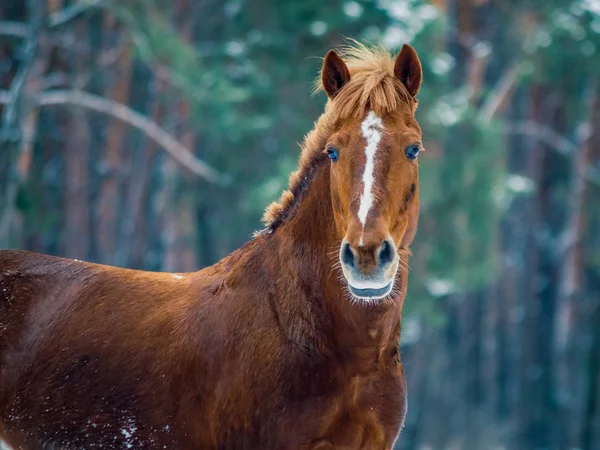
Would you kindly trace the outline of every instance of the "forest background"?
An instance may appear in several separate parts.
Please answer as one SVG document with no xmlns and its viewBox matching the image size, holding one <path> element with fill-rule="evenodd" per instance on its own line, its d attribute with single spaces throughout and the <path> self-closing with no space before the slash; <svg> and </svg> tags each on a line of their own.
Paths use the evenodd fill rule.
<svg viewBox="0 0 600 450">
<path fill-rule="evenodd" d="M 298 160 L 300 142 L 322 110 L 325 95 L 310 96 L 311 86 L 326 50 L 343 44 L 345 37 L 382 43 L 395 52 L 407 41 L 418 50 L 425 71 L 417 117 L 423 129 L 426 150 L 420 158 L 421 214 L 419 231 L 413 247 L 409 288 L 403 316 L 401 349 L 409 386 L 409 413 L 396 449 L 600 449 L 600 0 L 342 0 L 2 0 L 0 7 L 0 248 L 17 248 L 144 270 L 193 271 L 212 264 L 252 237 L 266 204 L 278 198 Z"/>
</svg>

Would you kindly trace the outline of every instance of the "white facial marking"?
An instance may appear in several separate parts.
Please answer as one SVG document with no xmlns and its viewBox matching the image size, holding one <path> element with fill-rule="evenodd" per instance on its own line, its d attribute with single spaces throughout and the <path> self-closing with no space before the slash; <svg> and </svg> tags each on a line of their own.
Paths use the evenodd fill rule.
<svg viewBox="0 0 600 450">
<path fill-rule="evenodd" d="M 382 120 L 371 110 L 361 125 L 362 133 L 367 143 L 365 150 L 366 156 L 366 162 L 363 177 L 363 183 L 364 189 L 360 201 L 360 206 L 358 212 L 358 217 L 364 228 L 367 216 L 373 204 L 373 195 L 372 190 L 374 182 L 375 160 L 375 155 L 384 130 Z"/>
<path fill-rule="evenodd" d="M 172 274 L 173 278 L 178 279 L 178 280 L 184 278 L 180 275 L 174 274 Z"/>
</svg>

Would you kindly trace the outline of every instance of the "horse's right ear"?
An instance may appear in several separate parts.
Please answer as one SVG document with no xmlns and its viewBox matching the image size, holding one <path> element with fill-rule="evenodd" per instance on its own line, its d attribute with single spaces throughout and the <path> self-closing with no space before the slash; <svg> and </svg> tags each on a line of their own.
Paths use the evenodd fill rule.
<svg viewBox="0 0 600 450">
<path fill-rule="evenodd" d="M 325 57 L 323 64 L 321 73 L 322 85 L 329 98 L 334 98 L 338 92 L 350 79 L 350 73 L 344 61 L 339 57 L 335 51 L 330 50 Z"/>
</svg>

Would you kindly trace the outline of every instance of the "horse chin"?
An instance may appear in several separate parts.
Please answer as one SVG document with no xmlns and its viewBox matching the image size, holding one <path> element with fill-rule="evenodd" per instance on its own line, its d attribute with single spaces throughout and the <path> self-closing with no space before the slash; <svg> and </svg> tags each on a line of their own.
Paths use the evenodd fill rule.
<svg viewBox="0 0 600 450">
<path fill-rule="evenodd" d="M 342 271 L 347 284 L 348 289 L 353 298 L 357 299 L 363 302 L 376 302 L 384 299 L 388 297 L 393 293 L 398 267 L 397 259 L 386 272 L 381 271 L 375 274 L 371 277 L 366 277 L 356 274 L 342 266 Z"/>
<path fill-rule="evenodd" d="M 388 296 L 392 291 L 394 283 L 393 278 L 388 284 L 381 287 L 375 287 L 359 288 L 355 287 L 348 281 L 348 288 L 351 294 L 355 297 L 364 301 L 368 301 L 372 302 L 375 301 L 380 300 Z"/>
</svg>

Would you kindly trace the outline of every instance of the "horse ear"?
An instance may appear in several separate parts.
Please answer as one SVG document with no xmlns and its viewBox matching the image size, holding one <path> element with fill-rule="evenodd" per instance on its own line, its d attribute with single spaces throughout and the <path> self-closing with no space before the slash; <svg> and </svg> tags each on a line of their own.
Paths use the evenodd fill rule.
<svg viewBox="0 0 600 450">
<path fill-rule="evenodd" d="M 415 97 L 420 87 L 422 80 L 422 67 L 416 51 L 409 44 L 404 44 L 396 59 L 394 67 L 394 74 L 404 85 L 412 96 Z"/>
<path fill-rule="evenodd" d="M 339 57 L 335 51 L 330 50 L 325 57 L 322 68 L 321 75 L 323 88 L 329 97 L 330 98 L 334 98 L 337 93 L 350 79 L 350 73 L 344 61 Z"/>
</svg>

